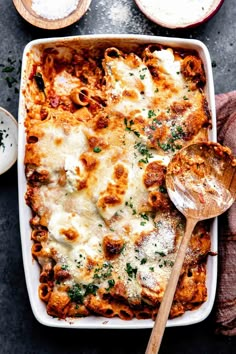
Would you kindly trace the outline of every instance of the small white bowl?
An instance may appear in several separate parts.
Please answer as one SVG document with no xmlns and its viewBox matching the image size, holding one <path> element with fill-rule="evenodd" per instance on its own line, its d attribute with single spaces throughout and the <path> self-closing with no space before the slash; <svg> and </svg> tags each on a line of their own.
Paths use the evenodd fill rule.
<svg viewBox="0 0 236 354">
<path fill-rule="evenodd" d="M 11 168 L 16 161 L 17 157 L 17 148 L 18 144 L 17 133 L 18 132 L 17 123 L 14 117 L 7 111 L 4 108 L 0 107 L 0 175 L 7 171 L 7 170 Z"/>
<path fill-rule="evenodd" d="M 215 15 L 222 5 L 225 0 L 183 0 L 179 1 L 175 0 L 157 0 L 153 1 L 147 0 L 134 0 L 142 13 L 149 19 L 158 25 L 168 28 L 173 29 L 179 29 L 195 27 L 201 24 L 206 22 Z"/>
</svg>

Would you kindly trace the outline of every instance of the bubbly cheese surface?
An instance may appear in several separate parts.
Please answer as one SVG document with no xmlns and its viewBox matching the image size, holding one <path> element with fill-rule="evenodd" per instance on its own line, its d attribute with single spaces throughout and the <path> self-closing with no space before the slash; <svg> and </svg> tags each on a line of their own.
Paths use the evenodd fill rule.
<svg viewBox="0 0 236 354">
<path fill-rule="evenodd" d="M 39 95 L 37 85 L 30 87 L 29 94 L 35 98 L 35 105 L 29 100 L 29 117 L 26 126 L 28 142 L 25 155 L 26 172 L 29 182 L 26 200 L 33 210 L 36 230 L 47 230 L 47 238 L 42 240 L 42 253 L 38 258 L 43 268 L 46 259 L 51 259 L 58 274 L 52 291 L 70 294 L 73 288 L 90 289 L 111 293 L 114 297 L 121 297 L 133 306 L 140 306 L 143 302 L 153 306 L 161 301 L 176 255 L 183 232 L 183 219 L 169 200 L 165 184 L 166 167 L 174 153 L 201 134 L 205 137 L 205 127 L 208 123 L 205 98 L 198 86 L 199 74 L 195 75 L 189 68 L 195 65 L 202 75 L 200 60 L 192 55 L 180 54 L 175 49 L 155 47 L 147 47 L 142 54 L 124 53 L 115 48 L 108 48 L 99 65 L 73 52 L 63 58 L 62 49 L 49 53 L 51 70 L 45 64 L 38 67 L 41 76 L 46 82 L 44 95 Z M 77 86 L 87 87 L 83 94 L 85 98 L 82 108 L 71 93 Z M 188 59 L 195 64 L 189 66 Z"/>
</svg>

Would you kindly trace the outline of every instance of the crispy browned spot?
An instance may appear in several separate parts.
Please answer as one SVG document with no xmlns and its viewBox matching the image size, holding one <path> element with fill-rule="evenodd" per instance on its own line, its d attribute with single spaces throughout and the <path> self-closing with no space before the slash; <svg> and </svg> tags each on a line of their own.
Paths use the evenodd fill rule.
<svg viewBox="0 0 236 354">
<path fill-rule="evenodd" d="M 203 66 L 201 59 L 196 57 L 197 56 L 187 55 L 183 60 L 181 64 L 181 71 L 185 77 L 197 83 L 204 85 L 206 81 L 205 74 Z"/>
<path fill-rule="evenodd" d="M 78 239 L 79 234 L 75 229 L 71 228 L 69 229 L 61 229 L 60 231 L 68 240 L 72 241 L 76 239 L 77 237 Z"/>
<path fill-rule="evenodd" d="M 155 185 L 155 186 L 159 186 L 164 184 L 165 179 L 166 167 L 155 161 L 149 163 L 145 171 L 144 178 L 144 183 L 147 188 L 148 188 Z"/>
<path fill-rule="evenodd" d="M 122 250 L 124 245 L 124 240 L 120 238 L 116 238 L 116 239 L 110 235 L 106 235 L 103 239 L 103 247 L 105 254 L 108 258 L 113 258 L 121 253 Z"/>
</svg>

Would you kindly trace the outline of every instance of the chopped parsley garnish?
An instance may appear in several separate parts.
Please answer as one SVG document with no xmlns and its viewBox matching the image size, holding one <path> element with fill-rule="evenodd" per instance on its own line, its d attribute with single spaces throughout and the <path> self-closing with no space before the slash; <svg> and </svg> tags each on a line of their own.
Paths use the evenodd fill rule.
<svg viewBox="0 0 236 354">
<path fill-rule="evenodd" d="M 179 139 L 183 138 L 185 134 L 184 133 L 183 128 L 181 126 L 177 126 L 176 128 L 171 130 L 172 137 L 175 139 Z"/>
<path fill-rule="evenodd" d="M 15 91 L 15 93 L 19 93 L 19 89 L 16 86 L 20 77 L 21 69 L 21 60 L 18 60 L 19 64 L 19 66 L 16 65 L 16 60 L 9 57 L 7 58 L 7 63 L 0 64 L 1 69 L 2 67 L 1 71 L 3 78 L 7 84 L 8 88 L 10 88 L 10 89 L 14 87 Z M 7 101 L 9 101 L 12 99 L 9 97 L 7 97 Z M 11 52 L 12 51 L 9 51 L 9 56 Z"/>
<path fill-rule="evenodd" d="M 62 270 L 68 270 L 69 266 L 67 264 L 63 264 L 61 267 Z"/>
<path fill-rule="evenodd" d="M 140 215 L 143 219 L 148 221 L 149 219 L 148 215 L 144 213 L 141 213 Z"/>
<path fill-rule="evenodd" d="M 96 292 L 98 288 L 98 286 L 94 285 L 96 284 L 90 283 L 86 286 L 84 286 L 85 290 L 84 296 L 86 296 L 90 294 L 96 295 Z"/>
<path fill-rule="evenodd" d="M 132 215 L 136 215 L 137 213 L 137 212 L 134 207 L 132 199 L 132 197 L 130 197 L 129 201 L 127 201 L 126 200 L 125 205 L 130 207 L 132 210 Z"/>
<path fill-rule="evenodd" d="M 148 113 L 148 118 L 151 118 L 157 115 L 155 113 L 154 111 L 155 110 L 149 110 Z"/>
<path fill-rule="evenodd" d="M 159 260 L 160 263 L 159 266 L 161 269 L 163 266 L 166 267 L 168 266 L 173 267 L 174 263 L 173 261 L 166 259 L 160 262 Z"/>
<path fill-rule="evenodd" d="M 132 267 L 130 263 L 126 263 L 126 269 L 125 269 L 130 279 L 131 278 L 136 278 L 137 270 L 137 268 L 133 267 Z"/>
<path fill-rule="evenodd" d="M 133 124 L 134 126 L 134 122 L 135 121 L 131 120 L 128 122 L 127 118 L 124 118 L 124 123 L 126 128 L 124 129 L 131 132 L 132 132 L 138 137 L 140 137 L 140 133 L 137 131 L 133 129 L 132 128 Z"/>
<path fill-rule="evenodd" d="M 156 119 L 158 118 L 154 118 L 153 121 L 153 123 L 160 125 L 162 125 L 162 122 L 158 120 Z"/>
<path fill-rule="evenodd" d="M 159 186 L 159 191 L 162 193 L 166 193 L 167 191 L 167 189 L 163 186 Z"/>
<path fill-rule="evenodd" d="M 16 84 L 17 82 L 17 80 L 13 77 L 9 76 L 11 77 L 6 77 L 5 79 L 7 83 L 9 88 L 11 88 L 15 82 Z"/>
<path fill-rule="evenodd" d="M 10 65 L 11 65 L 15 64 L 16 60 L 15 59 L 11 59 L 9 56 L 7 60 Z M 10 51 L 9 52 L 10 54 Z"/>
<path fill-rule="evenodd" d="M 170 143 L 160 143 L 158 140 L 158 146 L 164 151 L 170 151 L 168 150 L 176 151 L 174 150 L 173 149 L 173 148 Z"/>
<path fill-rule="evenodd" d="M 141 265 L 146 263 L 147 261 L 146 257 L 145 259 L 144 257 L 141 261 Z"/>
<path fill-rule="evenodd" d="M 84 293 L 84 292 L 82 288 L 79 284 L 75 284 L 68 290 L 68 294 L 72 301 L 75 302 L 82 304 L 83 303 Z"/>
<path fill-rule="evenodd" d="M 14 71 L 15 68 L 12 66 L 7 66 L 3 68 L 2 71 L 3 72 L 7 72 L 8 73 Z"/>
<path fill-rule="evenodd" d="M 156 126 L 152 125 L 150 127 L 151 130 L 156 130 Z"/>
<path fill-rule="evenodd" d="M 158 140 L 158 144 L 160 148 L 164 151 L 174 151 L 182 148 L 182 145 L 174 143 L 176 142 L 174 141 L 181 139 L 185 136 L 185 132 L 184 132 L 182 127 L 180 126 L 178 126 L 173 129 L 171 129 L 171 135 L 172 137 L 168 139 L 166 143 L 160 143 Z"/>
<path fill-rule="evenodd" d="M 95 268 L 93 278 L 95 279 L 99 279 L 104 280 L 111 276 L 112 275 L 112 271 L 113 267 L 111 263 L 109 262 L 104 262 L 102 266 L 99 268 Z"/>
<path fill-rule="evenodd" d="M 145 146 L 147 145 L 145 145 L 140 142 L 134 145 L 134 148 L 138 150 L 139 153 L 143 156 L 144 156 L 144 158 L 139 160 L 139 162 L 148 163 L 150 158 L 154 157 L 153 156 L 149 151 L 149 149 Z"/>
<path fill-rule="evenodd" d="M 178 144 L 175 143 L 176 140 L 181 139 L 184 135 L 184 134 L 183 130 L 179 131 L 177 130 L 173 130 L 171 131 L 172 137 L 173 138 L 169 138 L 166 143 L 160 143 L 162 142 L 158 141 L 158 146 L 164 151 L 173 151 L 178 150 L 182 148 L 182 145 Z M 181 126 L 180 128 L 182 129 Z"/>
<path fill-rule="evenodd" d="M 78 268 L 79 268 L 83 266 L 84 264 L 85 257 L 81 254 L 79 254 L 79 256 L 80 260 L 75 259 L 77 269 Z"/>
<path fill-rule="evenodd" d="M 167 255 L 163 252 L 155 251 L 155 254 L 157 254 L 161 256 L 161 257 L 165 257 Z"/>
<path fill-rule="evenodd" d="M 145 76 L 145 74 L 140 74 L 140 79 L 143 80 L 144 80 Z"/>
<path fill-rule="evenodd" d="M 115 284 L 115 280 L 113 279 L 109 279 L 108 282 L 108 287 L 105 289 L 108 291 L 112 288 L 113 288 Z"/>
<path fill-rule="evenodd" d="M 95 153 L 98 153 L 102 151 L 103 150 L 99 147 L 94 147 L 93 150 Z"/>
<path fill-rule="evenodd" d="M 82 304 L 85 296 L 89 295 L 90 294 L 96 295 L 96 292 L 98 288 L 99 287 L 92 283 L 90 283 L 87 285 L 78 284 L 76 283 L 68 290 L 68 294 L 72 301 L 77 303 Z"/>
</svg>

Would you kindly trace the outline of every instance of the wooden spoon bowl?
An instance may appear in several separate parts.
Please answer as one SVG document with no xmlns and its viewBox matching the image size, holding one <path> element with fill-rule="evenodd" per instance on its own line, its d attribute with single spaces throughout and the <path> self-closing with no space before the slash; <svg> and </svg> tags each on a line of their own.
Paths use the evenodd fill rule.
<svg viewBox="0 0 236 354">
<path fill-rule="evenodd" d="M 209 142 L 211 143 L 203 142 L 197 144 L 189 145 L 174 156 L 167 168 L 166 181 L 167 188 L 170 198 L 177 208 L 186 218 L 186 230 L 181 242 L 171 274 L 158 313 L 146 350 L 146 354 L 154 354 L 158 353 L 173 300 L 188 245 L 190 239 L 194 228 L 198 221 L 215 217 L 225 212 L 234 202 L 236 195 L 236 160 L 229 149 L 217 143 Z"/>
<path fill-rule="evenodd" d="M 19 13 L 26 21 L 35 26 L 43 29 L 54 30 L 63 28 L 73 24 L 81 18 L 85 13 L 88 9 L 91 2 L 91 0 L 81 0 L 79 1 L 76 9 L 70 14 L 66 17 L 61 19 L 56 20 L 52 20 L 41 17 L 36 13 L 32 9 L 32 0 L 13 0 L 16 9 Z M 56 1 L 55 2 L 55 6 L 57 6 Z"/>
<path fill-rule="evenodd" d="M 166 182 L 170 198 L 173 202 L 178 210 L 186 217 L 190 217 L 200 220 L 212 218 L 223 213 L 233 202 L 236 196 L 235 165 L 235 161 L 229 149 L 217 143 L 209 142 L 203 142 L 190 145 L 174 156 L 167 169 Z"/>
</svg>

